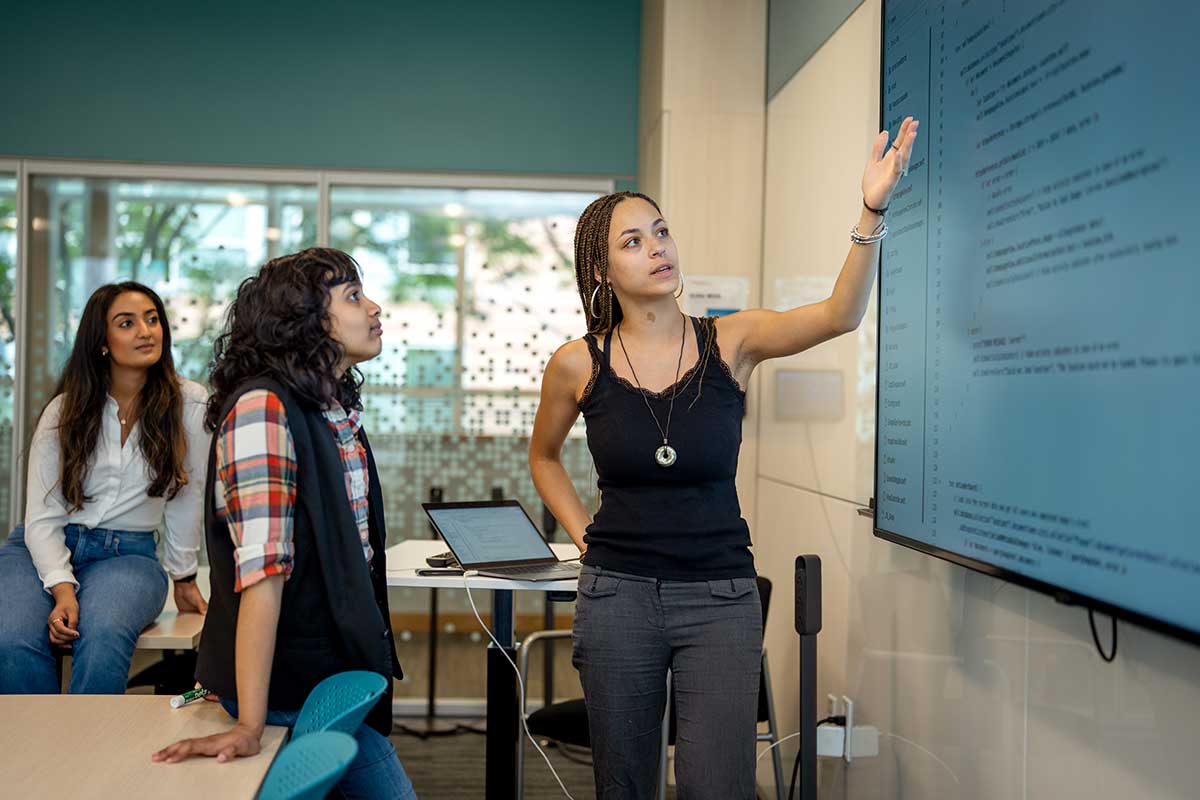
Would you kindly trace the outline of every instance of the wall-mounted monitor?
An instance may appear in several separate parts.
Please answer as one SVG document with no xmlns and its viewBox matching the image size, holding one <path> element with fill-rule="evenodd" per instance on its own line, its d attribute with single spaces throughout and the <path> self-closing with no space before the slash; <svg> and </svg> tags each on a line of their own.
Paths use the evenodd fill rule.
<svg viewBox="0 0 1200 800">
<path fill-rule="evenodd" d="M 1130 3 L 1075 0 L 884 0 L 882 27 L 882 124 L 895 134 L 906 114 L 922 120 L 910 169 L 890 201 L 880 274 L 875 532 L 886 539 L 1200 643 L 1200 522 L 1194 505 L 1200 492 L 1200 167 L 1199 4 L 1183 0 Z"/>
</svg>

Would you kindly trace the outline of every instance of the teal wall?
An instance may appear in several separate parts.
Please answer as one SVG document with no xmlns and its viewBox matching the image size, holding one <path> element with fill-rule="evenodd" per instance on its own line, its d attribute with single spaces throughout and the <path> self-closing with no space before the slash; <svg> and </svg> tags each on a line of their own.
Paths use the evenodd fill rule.
<svg viewBox="0 0 1200 800">
<path fill-rule="evenodd" d="M 862 0 L 769 0 L 768 20 L 767 99 L 771 99 L 853 12 L 861 5 Z"/>
<path fill-rule="evenodd" d="M 636 175 L 640 0 L 395 0 L 150 2 L 54 0 L 7 5 L 0 47 L 0 69 L 5 77 L 0 155 L 185 163 L 405 170 Z"/>
</svg>

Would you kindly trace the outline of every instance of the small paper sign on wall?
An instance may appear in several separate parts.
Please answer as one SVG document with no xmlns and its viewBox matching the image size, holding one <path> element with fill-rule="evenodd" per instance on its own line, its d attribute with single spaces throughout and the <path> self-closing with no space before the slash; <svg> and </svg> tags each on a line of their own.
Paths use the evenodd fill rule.
<svg viewBox="0 0 1200 800">
<path fill-rule="evenodd" d="M 749 301 L 749 282 L 747 278 L 719 276 L 691 275 L 684 273 L 684 291 L 679 303 L 685 313 L 694 316 L 723 316 L 746 308 Z"/>
</svg>

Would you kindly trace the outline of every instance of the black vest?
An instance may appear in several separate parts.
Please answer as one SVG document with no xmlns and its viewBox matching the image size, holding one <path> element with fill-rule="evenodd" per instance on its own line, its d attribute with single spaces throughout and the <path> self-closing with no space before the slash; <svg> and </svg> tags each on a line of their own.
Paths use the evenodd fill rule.
<svg viewBox="0 0 1200 800">
<path fill-rule="evenodd" d="M 374 553 L 369 566 L 364 558 L 358 528 L 346 494 L 344 474 L 335 437 L 320 408 L 296 401 L 280 384 L 268 379 L 255 379 L 242 385 L 230 396 L 219 419 L 224 420 L 240 396 L 255 389 L 268 389 L 282 400 L 296 451 L 297 479 L 294 525 L 293 571 L 284 585 L 268 699 L 268 709 L 286 711 L 299 709 L 314 686 L 329 675 L 348 670 L 370 670 L 389 678 L 386 691 L 365 721 L 384 736 L 391 735 L 392 677 L 402 677 L 390 627 L 384 552 L 386 540 L 380 484 L 372 453 L 364 431 L 357 434 L 366 451 L 369 474 L 369 542 Z M 207 546 L 211 572 L 211 596 L 199 649 L 196 677 L 201 684 L 223 698 L 236 700 L 235 643 L 240 594 L 234 592 L 235 571 L 234 546 L 226 523 L 215 513 L 215 435 L 210 450 L 204 508 Z"/>
</svg>

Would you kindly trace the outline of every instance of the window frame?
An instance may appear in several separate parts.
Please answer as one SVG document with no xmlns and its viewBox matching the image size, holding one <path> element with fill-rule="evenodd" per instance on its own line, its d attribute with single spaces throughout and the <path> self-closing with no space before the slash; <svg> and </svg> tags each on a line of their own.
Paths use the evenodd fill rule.
<svg viewBox="0 0 1200 800">
<path fill-rule="evenodd" d="M 0 157 L 0 172 L 16 174 L 17 226 L 17 262 L 14 305 L 17 320 L 14 392 L 13 448 L 10 457 L 10 528 L 23 517 L 25 485 L 22 453 L 28 433 L 25 429 L 25 402 L 28 349 L 27 285 L 29 264 L 27 242 L 29 225 L 28 202 L 30 182 L 36 177 L 124 178 L 132 180 L 169 180 L 302 185 L 316 186 L 318 194 L 317 217 L 317 246 L 329 244 L 330 194 L 333 185 L 370 187 L 522 190 L 533 191 L 575 191 L 605 194 L 615 191 L 616 177 L 581 175 L 481 173 L 456 173 L 222 166 L 85 160 Z M 457 409 L 465 394 L 494 394 L 486 390 L 467 390 L 458 385 L 453 391 Z M 461 353 L 461 331 L 456 331 L 456 346 Z M 463 277 L 460 270 L 458 292 L 461 300 Z M 460 414 L 456 414 L 457 425 L 461 425 Z"/>
</svg>

